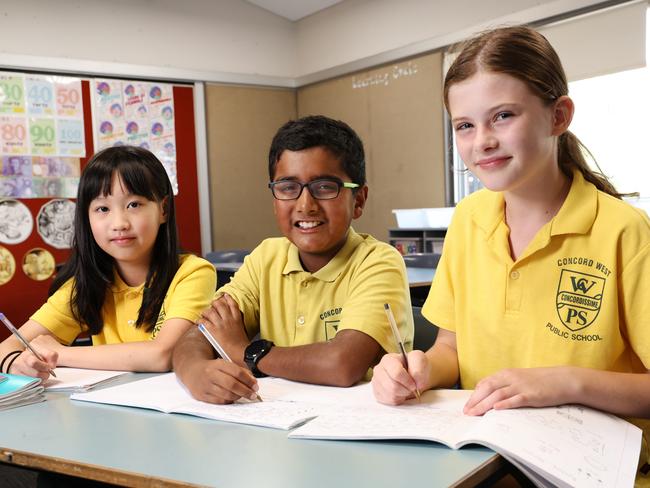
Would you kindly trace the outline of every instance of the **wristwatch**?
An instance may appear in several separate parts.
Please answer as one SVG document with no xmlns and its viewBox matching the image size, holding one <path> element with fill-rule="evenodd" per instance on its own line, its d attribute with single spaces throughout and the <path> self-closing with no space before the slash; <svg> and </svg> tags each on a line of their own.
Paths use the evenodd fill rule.
<svg viewBox="0 0 650 488">
<path fill-rule="evenodd" d="M 267 354 L 269 353 L 274 344 L 272 341 L 262 339 L 251 342 L 246 348 L 244 355 L 244 361 L 255 377 L 258 378 L 266 377 L 267 375 L 260 371 L 257 366 L 258 362 Z"/>
</svg>

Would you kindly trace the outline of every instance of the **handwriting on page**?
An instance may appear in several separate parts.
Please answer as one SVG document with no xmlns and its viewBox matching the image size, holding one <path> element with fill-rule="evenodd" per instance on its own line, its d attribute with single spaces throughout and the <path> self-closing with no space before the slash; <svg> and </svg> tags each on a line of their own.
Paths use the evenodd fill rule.
<svg viewBox="0 0 650 488">
<path fill-rule="evenodd" d="M 491 436 L 499 431 L 501 439 L 500 446 L 524 461 L 533 462 L 549 473 L 561 473 L 571 484 L 579 486 L 615 486 L 617 462 L 612 462 L 617 452 L 621 453 L 626 440 L 618 425 L 623 421 L 613 416 L 609 416 L 609 422 L 603 420 L 603 413 L 579 406 L 568 405 L 552 408 L 507 410 L 487 413 L 486 418 L 492 420 L 480 426 L 486 430 L 481 437 Z"/>
</svg>

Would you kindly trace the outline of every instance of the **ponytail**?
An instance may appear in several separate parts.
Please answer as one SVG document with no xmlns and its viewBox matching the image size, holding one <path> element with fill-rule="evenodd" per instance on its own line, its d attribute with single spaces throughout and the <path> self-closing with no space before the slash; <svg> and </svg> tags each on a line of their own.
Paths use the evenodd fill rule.
<svg viewBox="0 0 650 488">
<path fill-rule="evenodd" d="M 574 169 L 580 171 L 585 180 L 595 185 L 597 189 L 617 198 L 621 199 L 622 195 L 628 195 L 619 193 L 612 184 L 602 172 L 595 159 L 591 153 L 573 133 L 568 130 L 559 137 L 558 148 L 558 160 L 560 168 L 564 174 L 571 178 L 573 174 Z M 595 171 L 590 168 L 585 156 L 587 154 L 599 170 Z"/>
</svg>

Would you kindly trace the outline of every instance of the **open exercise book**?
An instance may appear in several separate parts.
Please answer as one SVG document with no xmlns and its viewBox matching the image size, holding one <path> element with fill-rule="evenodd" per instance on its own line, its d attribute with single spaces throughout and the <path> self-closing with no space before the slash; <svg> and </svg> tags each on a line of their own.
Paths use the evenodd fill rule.
<svg viewBox="0 0 650 488">
<path fill-rule="evenodd" d="M 0 411 L 19 406 L 40 402 L 44 400 L 43 387 L 39 378 L 10 374 L 0 374 Z"/>
<path fill-rule="evenodd" d="M 118 378 L 119 377 L 129 373 L 124 371 L 102 370 L 62 367 L 58 367 L 54 370 L 56 377 L 50 376 L 44 384 L 45 391 L 76 392 L 80 392 L 87 391 L 97 386 L 103 385 Z"/>
<path fill-rule="evenodd" d="M 92 402 L 136 407 L 156 410 L 168 413 L 180 413 L 217 420 L 288 430 L 316 416 L 317 412 L 313 405 L 273 401 L 268 395 L 263 402 L 242 401 L 232 405 L 216 405 L 194 400 L 177 379 L 174 372 L 86 393 L 71 394 L 71 399 Z"/>
<path fill-rule="evenodd" d="M 438 390 L 425 392 L 420 403 L 413 401 L 397 408 L 376 404 L 369 383 L 347 389 L 301 384 L 275 378 L 259 379 L 259 394 L 265 401 L 218 406 L 196 401 L 185 390 L 172 373 L 109 388 L 71 396 L 77 400 L 132 406 L 193 415 L 220 420 L 285 429 L 300 426 L 289 434 L 290 438 L 374 440 L 379 439 L 411 439 L 435 441 L 456 449 L 468 444 L 484 445 L 498 452 L 518 467 L 538 486 L 559 486 L 628 487 L 633 486 L 641 441 L 641 431 L 636 426 L 614 416 L 585 407 L 573 405 L 547 408 L 492 411 L 481 417 L 470 417 L 462 414 L 462 408 L 472 392 L 459 390 Z"/>
</svg>

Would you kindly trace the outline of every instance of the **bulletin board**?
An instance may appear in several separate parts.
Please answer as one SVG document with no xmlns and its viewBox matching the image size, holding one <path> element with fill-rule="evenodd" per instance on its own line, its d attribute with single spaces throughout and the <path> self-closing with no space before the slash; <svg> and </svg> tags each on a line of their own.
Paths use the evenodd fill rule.
<svg viewBox="0 0 650 488">
<path fill-rule="evenodd" d="M 177 223 L 181 246 L 184 251 L 201 255 L 201 231 L 199 225 L 199 209 L 193 87 L 189 85 L 174 85 L 173 90 L 175 114 L 177 173 L 179 192 L 175 198 Z M 29 278 L 22 268 L 24 256 L 31 250 L 38 248 L 47 249 L 53 256 L 57 264 L 63 263 L 70 255 L 70 249 L 58 249 L 47 244 L 38 232 L 36 223 L 38 214 L 42 206 L 52 199 L 46 198 L 16 198 L 28 208 L 34 220 L 34 228 L 26 240 L 16 244 L 0 244 L 12 254 L 16 263 L 15 272 L 12 279 L 0 287 L 0 310 L 17 326 L 22 325 L 46 300 L 52 278 L 39 281 Z M 91 79 L 82 79 L 82 90 L 86 155 L 81 161 L 81 170 L 94 152 L 91 104 Z M 0 330 L 0 341 L 7 337 L 8 333 L 3 326 Z"/>
</svg>

